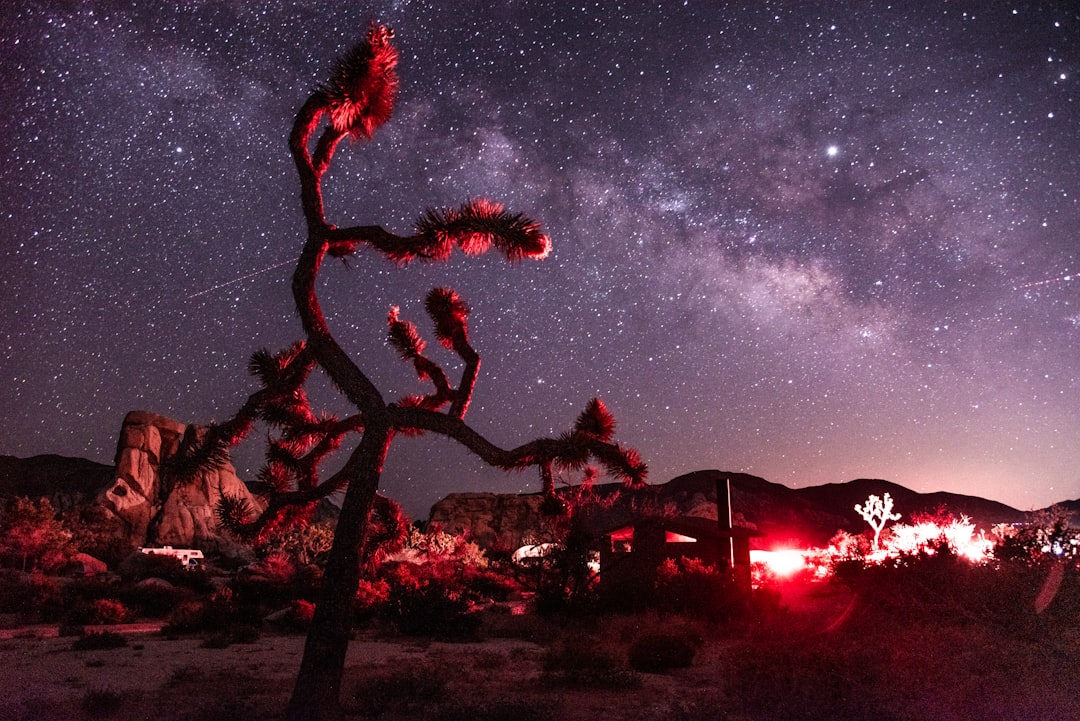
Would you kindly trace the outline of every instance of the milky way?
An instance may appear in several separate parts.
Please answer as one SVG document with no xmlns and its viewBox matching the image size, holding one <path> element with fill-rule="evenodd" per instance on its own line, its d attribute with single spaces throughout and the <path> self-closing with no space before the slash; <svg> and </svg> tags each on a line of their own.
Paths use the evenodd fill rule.
<svg viewBox="0 0 1080 721">
<path fill-rule="evenodd" d="M 385 313 L 392 304 L 424 328 L 422 298 L 432 285 L 452 285 L 472 304 L 471 338 L 485 360 L 468 421 L 504 447 L 566 430 L 591 396 L 602 396 L 617 417 L 619 439 L 644 454 L 654 483 L 703 467 L 747 472 L 795 487 L 877 476 L 920 490 L 977 494 L 1029 509 L 1080 495 L 1080 10 L 1074 2 L 961 3 L 465 2 L 446 3 L 124 2 L 4 2 L 1 19 L 0 210 L 0 454 L 60 453 L 110 462 L 123 414 L 138 407 L 194 423 L 226 418 L 254 388 L 245 360 L 257 348 L 280 349 L 301 335 L 287 282 L 305 233 L 287 136 L 295 110 L 373 18 L 395 27 L 402 87 L 394 117 L 370 142 L 342 145 L 325 183 L 328 217 L 339 225 L 376 224 L 405 233 L 422 210 L 486 196 L 540 220 L 555 246 L 548 260 L 509 266 L 494 256 L 398 268 L 369 253 L 326 268 L 322 296 L 331 327 L 389 399 L 424 390 L 385 342 Z M 387 464 L 383 489 L 416 515 L 451 490 L 537 491 L 536 475 L 495 472 L 442 438 L 397 442 Z M 258 440 L 235 456 L 245 477 L 258 468 Z M 326 410 L 349 411 L 324 383 L 315 393 Z"/>
</svg>

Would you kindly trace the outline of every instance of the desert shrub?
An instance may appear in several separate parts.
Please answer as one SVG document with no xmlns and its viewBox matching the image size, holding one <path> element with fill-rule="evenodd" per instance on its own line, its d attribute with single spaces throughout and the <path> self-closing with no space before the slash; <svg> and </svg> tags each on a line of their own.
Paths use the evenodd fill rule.
<svg viewBox="0 0 1080 721">
<path fill-rule="evenodd" d="M 201 648 L 216 649 L 223 649 L 235 644 L 248 644 L 255 643 L 260 639 L 261 635 L 259 628 L 248 625 L 237 625 L 213 633 L 200 644 Z"/>
<path fill-rule="evenodd" d="M 657 570 L 655 585 L 654 605 L 661 610 L 683 614 L 695 615 L 712 620 L 729 620 L 741 616 L 746 610 L 748 597 L 734 582 L 729 573 L 695 558 L 684 557 L 677 559 L 666 559 Z"/>
<path fill-rule="evenodd" d="M 56 512 L 48 498 L 42 497 L 35 502 L 26 497 L 17 497 L 4 504 L 0 511 L 0 564 L 25 571 L 41 570 L 48 571 L 59 568 L 69 561 L 77 551 L 71 540 L 73 536 L 56 517 Z"/>
<path fill-rule="evenodd" d="M 882 682 L 874 676 L 879 670 L 873 662 L 840 646 L 836 639 L 775 642 L 761 640 L 736 647 L 729 661 L 730 672 L 724 680 L 729 711 L 755 718 L 767 718 L 773 721 L 793 721 L 811 718 L 829 719 L 833 721 L 863 721 L 868 718 L 883 720 L 893 719 L 881 694 Z M 866 649 L 863 653 L 872 658 L 874 649 Z"/>
<path fill-rule="evenodd" d="M 640 680 L 633 672 L 621 666 L 618 654 L 609 650 L 594 637 L 579 635 L 565 637 L 546 652 L 543 663 L 543 680 L 550 685 L 559 685 L 577 687 L 626 689 L 638 687 Z"/>
<path fill-rule="evenodd" d="M 206 569 L 201 566 L 192 568 L 184 566 L 176 557 L 157 554 L 147 554 L 136 552 L 126 557 L 119 565 L 117 570 L 123 581 L 133 583 L 150 578 L 160 578 L 176 586 L 185 587 L 199 593 L 206 593 L 213 590 L 211 579 Z"/>
<path fill-rule="evenodd" d="M 123 706 L 123 696 L 117 691 L 110 689 L 91 689 L 86 693 L 81 703 L 82 710 L 92 718 L 104 717 L 113 715 Z"/>
<path fill-rule="evenodd" d="M 848 624 L 858 628 L 870 628 L 886 620 L 893 624 L 900 622 L 943 624 L 990 624 L 1002 630 L 1025 632 L 1033 630 L 1037 624 L 1036 601 L 1047 575 L 1040 567 L 1018 563 L 974 565 L 952 554 L 946 546 L 931 553 L 923 552 L 898 557 L 885 563 L 870 565 L 850 573 L 846 581 L 859 600 Z"/>
<path fill-rule="evenodd" d="M 390 598 L 390 585 L 385 579 L 379 578 L 372 579 L 362 578 L 359 583 L 355 599 L 355 611 L 358 622 L 364 622 L 369 621 L 384 609 Z"/>
<path fill-rule="evenodd" d="M 261 557 L 277 556 L 287 558 L 300 565 L 323 566 L 333 543 L 334 531 L 332 525 L 325 523 L 312 523 L 304 522 L 283 526 L 276 526 L 268 533 L 259 539 L 256 550 Z"/>
<path fill-rule="evenodd" d="M 231 590 L 226 586 L 206 599 L 195 599 L 182 602 L 168 617 L 168 621 L 162 631 L 167 634 L 191 633 L 201 631 L 219 631 L 234 626 L 246 625 L 257 626 L 261 625 L 261 615 L 258 608 L 236 604 Z"/>
<path fill-rule="evenodd" d="M 121 634 L 110 632 L 103 632 L 101 633 L 92 633 L 77 638 L 73 645 L 73 650 L 85 651 L 86 650 L 104 650 L 125 647 L 128 645 L 127 639 Z"/>
<path fill-rule="evenodd" d="M 292 602 L 285 608 L 268 616 L 266 620 L 274 625 L 287 630 L 298 631 L 308 631 L 314 618 L 315 604 L 301 599 Z"/>
<path fill-rule="evenodd" d="M 475 639 L 482 619 L 472 611 L 470 601 L 438 583 L 430 582 L 417 587 L 402 587 L 392 591 L 387 613 L 400 633 L 411 636 L 428 636 L 442 640 L 458 641 Z"/>
<path fill-rule="evenodd" d="M 233 595 L 233 602 L 238 607 L 246 607 L 261 615 L 286 606 L 297 600 L 312 601 L 317 598 L 322 578 L 322 571 L 318 566 L 298 564 L 286 556 L 273 555 L 243 569 L 228 585 Z"/>
<path fill-rule="evenodd" d="M 415 666 L 374 669 L 358 681 L 348 694 L 344 705 L 347 712 L 370 717 L 396 718 L 407 713 L 433 708 L 446 699 L 448 683 L 443 667 L 430 664 L 420 664 Z"/>
<path fill-rule="evenodd" d="M 18 572 L 0 571 L 0 613 L 16 613 L 27 619 L 36 617 L 46 622 L 58 620 L 64 616 L 67 605 L 63 586 L 54 578 L 35 573 L 31 574 Z"/>
<path fill-rule="evenodd" d="M 101 624 L 117 624 L 122 623 L 128 620 L 131 614 L 122 602 L 118 600 L 109 598 L 93 600 L 92 606 L 94 623 Z"/>
<path fill-rule="evenodd" d="M 192 600 L 195 596 L 195 592 L 189 588 L 181 586 L 176 586 L 163 579 L 149 578 L 134 584 L 125 584 L 117 591 L 117 595 L 130 609 L 136 609 L 137 615 L 149 618 L 163 618 L 180 606 L 183 602 Z"/>
<path fill-rule="evenodd" d="M 628 659 L 630 667 L 635 670 L 650 673 L 662 673 L 672 669 L 690 667 L 697 652 L 693 641 L 684 634 L 677 632 L 652 631 L 640 635 L 628 648 Z"/>
</svg>

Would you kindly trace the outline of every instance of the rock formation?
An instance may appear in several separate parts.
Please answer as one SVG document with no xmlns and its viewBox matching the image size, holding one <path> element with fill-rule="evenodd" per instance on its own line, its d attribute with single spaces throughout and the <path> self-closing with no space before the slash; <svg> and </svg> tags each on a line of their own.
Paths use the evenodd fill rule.
<svg viewBox="0 0 1080 721">
<path fill-rule="evenodd" d="M 117 447 L 113 483 L 97 497 L 99 502 L 123 522 L 127 541 L 132 545 L 168 545 L 214 550 L 230 543 L 218 530 L 214 509 L 223 494 L 246 499 L 255 510 L 263 506 L 238 477 L 230 462 L 216 470 L 203 473 L 190 481 L 174 482 L 162 478 L 159 470 L 162 463 L 201 432 L 200 426 L 184 424 L 162 416 L 142 411 L 131 411 L 124 418 Z"/>
<path fill-rule="evenodd" d="M 511 551 L 521 546 L 523 537 L 536 534 L 541 527 L 542 520 L 540 510 L 542 498 L 538 494 L 528 495 L 484 493 L 452 493 L 435 504 L 430 511 L 429 522 L 450 533 L 467 532 L 474 541 L 485 548 Z"/>
</svg>

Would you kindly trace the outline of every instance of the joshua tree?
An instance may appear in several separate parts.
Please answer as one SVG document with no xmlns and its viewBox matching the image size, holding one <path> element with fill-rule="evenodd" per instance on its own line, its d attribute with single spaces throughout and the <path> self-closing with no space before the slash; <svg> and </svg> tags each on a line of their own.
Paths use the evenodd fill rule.
<svg viewBox="0 0 1080 721">
<path fill-rule="evenodd" d="M 881 499 L 871 493 L 864 505 L 856 504 L 854 508 L 872 528 L 874 532 L 873 548 L 876 552 L 880 547 L 879 540 L 880 534 L 887 522 L 901 519 L 901 514 L 892 512 L 893 500 L 887 491 Z"/>
<path fill-rule="evenodd" d="M 402 265 L 413 260 L 445 261 L 455 244 L 472 256 L 496 247 L 510 262 L 546 257 L 551 243 L 534 221 L 485 199 L 472 200 L 455 209 L 425 211 L 411 235 L 400 236 L 376 226 L 337 227 L 326 222 L 321 183 L 339 143 L 346 138 L 365 140 L 390 117 L 397 93 L 397 55 L 389 28 L 372 24 L 365 39 L 339 62 L 327 84 L 315 90 L 297 112 L 289 143 L 299 175 L 302 204 L 308 233 L 293 276 L 292 290 L 306 339 L 279 353 L 255 352 L 248 367 L 262 384 L 233 418 L 208 430 L 201 443 L 186 452 L 175 473 L 193 473 L 225 458 L 229 447 L 240 441 L 259 419 L 275 430 L 260 479 L 268 508 L 252 520 L 250 509 L 234 499 L 225 499 L 218 514 L 237 533 L 257 534 L 300 517 L 314 502 L 344 489 L 344 499 L 301 666 L 287 714 L 290 720 L 340 718 L 340 685 L 365 543 L 374 544 L 371 516 L 384 460 L 395 434 L 437 433 L 456 440 L 489 464 L 506 470 L 538 466 L 544 492 L 554 495 L 553 468 L 578 468 L 594 458 L 608 473 L 630 485 L 644 484 L 647 468 L 635 451 L 613 444 L 614 421 L 600 400 L 590 400 L 570 431 L 557 438 L 536 439 L 509 450 L 497 447 L 463 421 L 479 374 L 480 356 L 470 343 L 467 325 L 468 305 L 453 289 L 435 288 L 425 302 L 439 343 L 459 356 L 464 366 L 458 386 L 454 388 L 445 369 L 425 354 L 425 343 L 416 327 L 392 307 L 388 314 L 389 340 L 404 361 L 411 363 L 420 380 L 432 383 L 432 392 L 388 403 L 370 379 L 337 343 L 325 320 L 316 291 L 317 274 L 326 257 L 347 258 L 365 245 Z M 307 377 L 318 365 L 358 412 L 346 419 L 314 414 L 303 389 Z M 353 433 L 360 438 L 342 466 L 324 479 L 319 465 Z M 312 138 L 321 125 L 322 130 L 312 149 Z"/>
</svg>

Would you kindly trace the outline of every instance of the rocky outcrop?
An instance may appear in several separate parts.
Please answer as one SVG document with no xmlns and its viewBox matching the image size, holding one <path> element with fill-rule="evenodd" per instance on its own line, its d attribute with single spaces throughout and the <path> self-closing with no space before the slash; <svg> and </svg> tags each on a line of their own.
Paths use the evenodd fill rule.
<svg viewBox="0 0 1080 721">
<path fill-rule="evenodd" d="M 133 545 L 168 545 L 214 550 L 230 544 L 217 525 L 214 509 L 223 494 L 246 499 L 255 510 L 263 506 L 237 476 L 230 462 L 215 470 L 207 471 L 190 480 L 171 482 L 160 474 L 161 464 L 187 443 L 193 442 L 203 432 L 200 426 L 187 425 L 159 415 L 142 411 L 132 411 L 124 418 L 117 447 L 112 484 L 98 496 L 98 502 L 122 521 L 127 543 Z"/>
<path fill-rule="evenodd" d="M 468 533 L 473 540 L 485 548 L 511 551 L 522 545 L 524 536 L 535 535 L 541 527 L 541 495 L 498 494 L 492 493 L 452 493 L 436 503 L 431 510 L 428 522 L 450 533 Z"/>
</svg>

